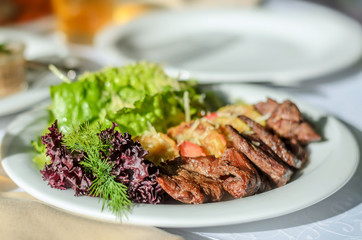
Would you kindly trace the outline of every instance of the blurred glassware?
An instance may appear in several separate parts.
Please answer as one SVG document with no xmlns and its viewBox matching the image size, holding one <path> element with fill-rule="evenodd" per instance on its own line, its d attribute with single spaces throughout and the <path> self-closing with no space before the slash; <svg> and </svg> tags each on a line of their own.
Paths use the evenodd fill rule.
<svg viewBox="0 0 362 240">
<path fill-rule="evenodd" d="M 24 53 L 25 45 L 20 42 L 10 41 L 8 42 L 0 43 L 0 97 L 8 96 L 14 93 L 22 90 L 26 88 L 25 68 L 24 64 L 25 62 L 24 57 Z"/>
<path fill-rule="evenodd" d="M 57 18 L 58 29 L 63 33 L 66 40 L 71 43 L 92 44 L 94 35 L 105 26 L 112 21 L 113 17 L 114 4 L 114 0 L 52 0 L 52 4 L 54 12 Z"/>
</svg>

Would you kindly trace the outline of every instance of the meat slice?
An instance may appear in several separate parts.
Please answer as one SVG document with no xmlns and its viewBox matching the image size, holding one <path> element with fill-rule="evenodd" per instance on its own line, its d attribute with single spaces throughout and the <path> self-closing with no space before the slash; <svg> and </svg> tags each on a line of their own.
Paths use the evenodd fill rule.
<svg viewBox="0 0 362 240">
<path fill-rule="evenodd" d="M 267 127 L 273 130 L 275 133 L 284 138 L 290 139 L 293 138 L 297 139 L 301 144 L 307 144 L 314 141 L 318 141 L 322 138 L 315 131 L 311 125 L 311 124 L 304 120 L 300 111 L 296 105 L 290 100 L 286 100 L 280 104 L 275 101 L 269 98 L 266 103 L 259 103 L 254 105 L 259 112 L 263 114 L 271 114 L 267 121 Z"/>
<path fill-rule="evenodd" d="M 205 201 L 219 201 L 223 198 L 224 192 L 223 187 L 220 181 L 209 178 L 199 174 L 195 172 L 191 172 L 184 169 L 181 169 L 178 173 L 178 175 L 190 181 L 194 181 L 197 185 L 199 185 L 201 190 L 205 197 Z"/>
<path fill-rule="evenodd" d="M 259 190 L 260 184 L 260 178 L 256 170 L 245 156 L 240 153 L 235 149 L 227 149 L 219 159 L 212 156 L 198 157 L 193 158 L 187 157 L 182 157 L 182 162 L 180 166 L 190 171 L 194 171 L 200 174 L 216 180 L 221 180 L 224 189 L 234 197 L 239 198 L 255 194 Z"/>
<path fill-rule="evenodd" d="M 239 133 L 230 125 L 225 125 L 225 132 L 235 148 L 244 154 L 251 161 L 262 171 L 268 175 L 277 187 L 284 185 L 289 181 L 293 173 L 293 172 L 287 165 L 282 162 L 278 161 L 278 159 L 271 156 L 267 153 L 256 146 L 249 141 L 248 141 L 246 137 Z"/>
<path fill-rule="evenodd" d="M 319 141 L 321 140 L 321 136 L 315 132 L 315 131 L 312 126 L 309 122 L 303 121 L 293 130 L 293 133 L 295 137 L 299 142 L 303 144 L 307 144 L 311 142 Z"/>
<path fill-rule="evenodd" d="M 254 104 L 255 109 L 260 113 L 264 115 L 271 114 L 279 105 L 279 103 L 272 99 L 268 97 L 266 102 L 261 102 Z"/>
<path fill-rule="evenodd" d="M 184 203 L 193 204 L 199 204 L 210 201 L 220 201 L 224 194 L 223 186 L 219 181 L 206 177 L 195 172 L 188 171 L 179 167 L 175 172 L 171 173 L 163 173 L 156 177 L 159 183 L 164 190 L 173 198 Z"/>
<path fill-rule="evenodd" d="M 253 120 L 249 118 L 243 115 L 238 117 L 248 125 L 257 137 L 258 138 L 265 144 L 279 157 L 290 166 L 297 168 L 301 167 L 303 163 L 303 159 L 300 159 L 296 157 L 293 153 L 289 151 L 284 143 L 277 135 L 273 134 L 270 132 L 265 128 Z"/>
<path fill-rule="evenodd" d="M 205 202 L 205 195 L 201 191 L 200 187 L 196 183 L 185 178 L 183 176 L 175 175 L 170 176 L 165 174 L 161 174 L 156 177 L 157 180 L 160 185 L 165 191 L 167 193 L 174 199 L 184 203 L 193 204 L 200 204 Z"/>
<path fill-rule="evenodd" d="M 236 198 L 239 198 L 247 196 L 252 195 L 259 191 L 261 184 L 261 180 L 257 171 L 246 157 L 246 156 L 235 149 L 227 149 L 221 157 L 220 161 L 224 164 L 227 163 L 231 166 L 236 168 L 240 170 L 235 172 L 231 170 L 228 175 L 222 175 L 222 178 L 227 178 L 223 182 L 223 186 L 226 191 Z M 225 174 L 225 170 L 221 173 Z"/>
<path fill-rule="evenodd" d="M 302 163 L 302 166 L 306 164 L 308 160 L 308 153 L 305 147 L 299 143 L 296 139 L 292 138 L 293 139 L 286 139 L 285 142 L 286 145 L 297 158 L 301 159 Z"/>
<path fill-rule="evenodd" d="M 259 170 L 258 173 L 259 171 L 260 180 L 261 178 L 261 183 L 258 193 L 266 192 L 275 188 L 276 187 L 275 185 L 265 173 Z"/>
</svg>

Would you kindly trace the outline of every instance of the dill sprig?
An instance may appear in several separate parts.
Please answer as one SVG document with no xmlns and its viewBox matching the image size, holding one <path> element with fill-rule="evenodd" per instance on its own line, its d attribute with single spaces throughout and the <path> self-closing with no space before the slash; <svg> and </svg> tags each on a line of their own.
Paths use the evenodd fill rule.
<svg viewBox="0 0 362 240">
<path fill-rule="evenodd" d="M 112 166 L 104 156 L 108 155 L 111 145 L 109 141 L 103 141 L 98 134 L 107 127 L 103 124 L 97 123 L 90 125 L 89 123 L 85 123 L 77 127 L 74 127 L 64 138 L 64 143 L 69 150 L 74 151 L 81 151 L 85 153 L 85 161 L 80 162 L 87 172 L 91 172 L 95 178 L 90 188 L 90 194 L 96 197 L 99 197 L 103 199 L 102 210 L 106 207 L 116 215 L 116 216 L 121 217 L 125 212 L 129 211 L 132 204 L 127 193 L 127 187 L 123 184 L 115 180 L 115 176 L 111 176 Z"/>
</svg>

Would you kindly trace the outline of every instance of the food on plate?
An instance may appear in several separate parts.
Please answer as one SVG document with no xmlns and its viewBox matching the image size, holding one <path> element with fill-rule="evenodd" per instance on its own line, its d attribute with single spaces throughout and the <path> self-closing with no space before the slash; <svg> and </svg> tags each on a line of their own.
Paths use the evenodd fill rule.
<svg viewBox="0 0 362 240">
<path fill-rule="evenodd" d="M 172 159 L 178 151 L 172 140 L 167 142 L 168 137 L 164 134 L 169 127 L 198 116 L 204 111 L 203 96 L 196 91 L 193 81 L 179 82 L 175 79 L 168 77 L 158 65 L 145 62 L 141 62 L 118 68 L 113 67 L 92 73 L 86 73 L 74 82 L 65 82 L 59 85 L 50 87 L 52 102 L 49 108 L 49 128 L 45 130 L 42 137 L 32 143 L 39 154 L 33 158 L 35 163 L 40 167 L 44 180 L 48 181 L 50 186 L 59 189 L 73 188 L 76 195 L 86 195 L 102 197 L 106 206 L 118 215 L 127 210 L 132 202 L 156 204 L 163 201 L 163 190 L 154 178 L 158 170 L 153 163 L 143 158 L 146 153 L 155 153 L 154 158 L 150 157 L 154 161 L 162 159 L 159 154 L 163 155 L 165 160 Z M 137 139 L 143 142 L 149 150 L 145 151 Z M 102 138 L 105 132 L 113 138 Z M 79 139 L 69 145 L 69 139 Z M 155 146 L 152 152 L 151 144 Z"/>
<path fill-rule="evenodd" d="M 229 138 L 232 144 L 236 149 L 242 153 L 254 164 L 263 172 L 269 176 L 272 182 L 278 187 L 286 184 L 290 179 L 293 173 L 293 171 L 285 164 L 278 159 L 273 151 L 270 150 L 263 142 L 258 139 L 246 134 L 242 134 L 237 132 L 231 125 L 225 126 L 225 131 Z"/>
<path fill-rule="evenodd" d="M 289 100 L 284 101 L 280 104 L 273 100 L 269 98 L 266 102 L 261 102 L 255 105 L 256 109 L 263 114 L 271 114 L 267 121 L 267 126 L 274 131 L 280 136 L 287 139 L 295 139 L 299 142 L 303 144 L 307 144 L 313 141 L 318 141 L 322 138 L 315 132 L 311 124 L 304 120 L 301 113 L 298 108 L 294 103 Z"/>
<path fill-rule="evenodd" d="M 158 171 L 152 163 L 145 159 L 147 153 L 138 142 L 134 142 L 128 133 L 122 134 L 115 130 L 115 123 L 109 129 L 100 124 L 90 125 L 86 124 L 69 131 L 65 136 L 60 132 L 56 121 L 51 126 L 48 133 L 41 137 L 42 142 L 46 148 L 46 155 L 51 158 L 50 163 L 44 165 L 44 169 L 40 171 L 45 181 L 48 181 L 51 187 L 63 190 L 71 187 L 75 192 L 75 196 L 82 195 L 87 195 L 103 198 L 103 206 L 107 206 L 111 211 L 118 215 L 129 209 L 133 202 L 138 203 L 149 203 L 156 204 L 162 202 L 163 196 L 163 192 L 155 177 Z"/>
<path fill-rule="evenodd" d="M 207 108 L 205 94 L 197 90 L 191 82 L 182 83 L 165 75 L 159 66 L 148 63 L 138 63 L 120 68 L 113 68 L 95 73 L 89 73 L 75 83 L 65 83 L 51 88 L 52 104 L 50 108 L 50 127 L 34 145 L 41 153 L 35 159 L 41 166 L 41 173 L 50 186 L 59 189 L 73 188 L 76 195 L 86 195 L 103 198 L 103 205 L 118 215 L 130 209 L 133 203 L 145 203 L 152 204 L 167 203 L 168 198 L 189 204 L 199 204 L 241 198 L 261 193 L 286 184 L 292 179 L 294 173 L 304 167 L 309 158 L 305 147 L 310 143 L 321 139 L 310 123 L 305 120 L 296 105 L 288 99 L 280 103 L 270 98 L 265 102 L 250 104 L 239 102 L 214 109 Z"/>
<path fill-rule="evenodd" d="M 140 136 L 135 137 L 135 140 L 139 141 L 144 148 L 148 150 L 147 159 L 148 159 L 157 165 L 161 163 L 161 162 L 165 162 L 171 159 L 173 159 L 179 155 L 179 150 L 177 146 L 175 141 L 173 141 L 170 137 L 163 133 L 157 132 L 152 128 L 152 131 L 147 132 Z"/>
<path fill-rule="evenodd" d="M 174 160 L 168 164 L 160 167 L 162 173 L 156 178 L 166 192 L 175 199 L 185 203 L 201 203 L 209 201 L 220 201 L 225 191 L 237 198 L 243 197 L 255 194 L 259 190 L 260 178 L 256 170 L 245 156 L 234 148 L 228 148 L 219 159 L 212 155 L 195 157 L 181 157 Z M 191 177 L 186 178 L 179 173 L 187 172 Z M 205 181 L 201 185 L 198 180 L 202 177 Z M 194 178 L 191 174 L 197 175 Z"/>
<path fill-rule="evenodd" d="M 110 124 L 113 122 L 117 123 L 119 131 L 127 132 L 134 136 L 141 135 L 150 129 L 150 125 L 154 127 L 157 132 L 164 132 L 170 127 L 176 125 L 185 119 L 199 116 L 204 107 L 202 105 L 202 95 L 196 93 L 193 82 L 180 82 L 166 75 L 161 67 L 155 64 L 144 62 L 139 63 L 120 67 L 109 67 L 97 72 L 87 73 L 79 77 L 77 81 L 70 83 L 65 82 L 59 85 L 50 87 L 50 91 L 52 102 L 50 108 L 50 123 L 53 123 L 56 119 L 62 132 L 66 132 L 71 126 L 80 124 L 84 122 L 88 122 L 92 124 L 98 121 L 104 121 Z"/>
<path fill-rule="evenodd" d="M 266 103 L 260 102 L 254 105 L 240 104 L 229 105 L 221 108 L 217 111 L 209 114 L 202 118 L 188 122 L 184 122 L 175 127 L 171 127 L 166 133 L 177 142 L 181 156 L 160 166 L 160 174 L 157 178 L 163 189 L 176 200 L 186 203 L 202 203 L 206 201 L 219 201 L 218 197 L 212 199 L 210 191 L 215 191 L 214 195 L 219 196 L 220 188 L 210 187 L 206 188 L 198 183 L 201 176 L 209 181 L 213 180 L 220 183 L 224 191 L 235 198 L 243 197 L 270 190 L 284 185 L 291 180 L 294 173 L 305 165 L 307 161 L 307 153 L 305 147 L 309 142 L 320 140 L 320 136 L 315 132 L 308 122 L 308 128 L 286 136 L 274 125 L 269 127 L 268 123 L 273 111 L 277 111 L 279 106 L 291 105 L 292 111 L 284 111 L 283 119 L 292 119 L 298 116 L 298 125 L 306 123 L 296 105 L 289 100 L 279 103 L 269 98 Z M 265 113 L 257 111 L 258 107 L 263 106 L 269 102 L 275 103 L 275 108 Z M 307 142 L 305 136 L 312 136 Z M 188 172 L 189 177 L 185 177 L 185 171 Z M 185 144 L 190 150 L 185 151 Z M 210 186 L 216 186 L 213 182 Z M 228 196 L 225 193 L 221 195 Z"/>
<path fill-rule="evenodd" d="M 307 159 L 305 158 L 300 159 L 296 156 L 289 150 L 288 149 L 285 144 L 277 135 L 273 134 L 270 132 L 265 128 L 256 122 L 244 115 L 242 115 L 238 117 L 248 125 L 255 136 L 259 139 L 271 149 L 272 149 L 275 154 L 286 163 L 290 166 L 292 167 L 299 168 L 304 164 Z"/>
</svg>

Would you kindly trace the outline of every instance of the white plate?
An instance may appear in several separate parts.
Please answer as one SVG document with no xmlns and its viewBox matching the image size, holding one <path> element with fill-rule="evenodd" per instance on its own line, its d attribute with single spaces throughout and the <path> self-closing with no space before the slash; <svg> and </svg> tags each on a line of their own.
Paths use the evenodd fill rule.
<svg viewBox="0 0 362 240">
<path fill-rule="evenodd" d="M 0 43 L 9 40 L 22 41 L 26 46 L 24 54 L 25 58 L 29 60 L 49 56 L 56 56 L 60 57 L 66 53 L 66 51 L 63 47 L 59 46 L 49 39 L 45 38 L 23 30 L 4 28 L 0 28 Z M 32 81 L 51 80 L 51 76 L 45 74 L 33 76 L 28 74 L 27 79 L 29 83 L 29 87 L 25 90 L 9 96 L 0 99 L 0 116 L 2 116 L 18 112 L 26 109 L 50 96 L 49 95 L 48 83 L 40 87 L 35 84 L 30 84 Z M 40 79 L 32 79 L 35 77 L 42 78 Z"/>
<path fill-rule="evenodd" d="M 132 211 L 124 221 L 129 223 L 150 225 L 162 227 L 194 227 L 222 225 L 249 222 L 279 216 L 296 211 L 316 203 L 331 195 L 343 186 L 353 174 L 359 161 L 359 155 L 357 143 L 345 126 L 335 119 L 286 95 L 264 88 L 239 84 L 241 85 L 219 85 L 215 90 L 226 95 L 231 102 L 241 98 L 251 103 L 263 100 L 268 96 L 280 100 L 289 98 L 296 102 L 304 114 L 316 124 L 317 129 L 326 140 L 310 145 L 310 163 L 298 175 L 295 180 L 280 188 L 250 197 L 222 202 L 197 205 L 176 204 L 148 205 L 141 204 L 134 207 Z M 54 190 L 43 181 L 40 172 L 32 165 L 30 141 L 40 134 L 47 124 L 47 112 L 43 109 L 30 111 L 16 119 L 8 128 L 1 145 L 2 165 L 6 172 L 17 185 L 35 197 L 45 202 L 63 209 L 79 214 L 97 218 L 103 220 L 116 220 L 115 216 L 107 211 L 101 212 L 101 204 L 96 198 L 86 197 L 74 197 L 74 190 Z"/>
<path fill-rule="evenodd" d="M 166 11 L 162 11 L 146 15 L 122 26 L 112 26 L 100 33 L 96 40 L 96 46 L 105 51 L 111 64 L 127 63 L 138 60 L 146 60 L 165 64 L 166 70 L 171 76 L 180 76 L 184 79 L 191 78 L 196 78 L 202 83 L 224 82 L 237 81 L 242 82 L 267 81 L 287 83 L 313 78 L 338 71 L 345 68 L 358 60 L 362 51 L 362 33 L 360 25 L 353 20 L 332 10 L 313 4 L 300 1 L 285 1 L 281 4 L 269 0 L 268 3 L 257 8 L 245 9 L 193 9 Z"/>
</svg>

